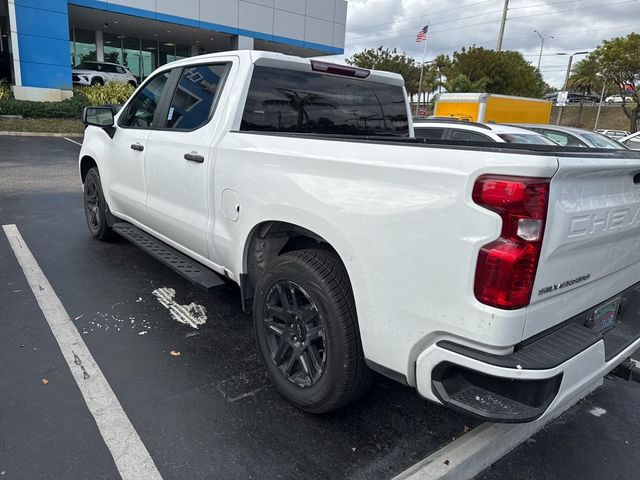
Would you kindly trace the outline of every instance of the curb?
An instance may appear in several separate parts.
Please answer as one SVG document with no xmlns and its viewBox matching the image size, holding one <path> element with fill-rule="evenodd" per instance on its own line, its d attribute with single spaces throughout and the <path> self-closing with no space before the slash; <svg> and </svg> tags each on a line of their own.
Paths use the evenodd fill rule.
<svg viewBox="0 0 640 480">
<path fill-rule="evenodd" d="M 543 419 L 529 423 L 515 424 L 504 424 L 484 423 L 462 437 L 447 445 L 403 472 L 392 480 L 431 480 L 436 479 L 459 480 L 470 480 L 514 449 L 577 403 L 602 385 L 602 379 L 576 393 L 553 411 L 547 414 Z"/>
<path fill-rule="evenodd" d="M 47 137 L 81 137 L 84 135 L 80 133 L 55 133 L 33 132 L 18 132 L 4 131 L 0 131 L 0 136 L 24 136 Z"/>
</svg>

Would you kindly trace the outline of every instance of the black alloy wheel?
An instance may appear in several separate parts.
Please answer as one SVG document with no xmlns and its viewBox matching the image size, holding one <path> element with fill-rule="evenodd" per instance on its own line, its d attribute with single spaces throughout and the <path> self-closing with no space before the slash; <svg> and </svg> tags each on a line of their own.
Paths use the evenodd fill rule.
<svg viewBox="0 0 640 480">
<path fill-rule="evenodd" d="M 302 388 L 307 388 L 316 384 L 323 374 L 326 362 L 326 342 L 324 321 L 316 305 L 305 290 L 300 285 L 288 280 L 279 280 L 271 287 L 267 295 L 263 313 L 263 322 L 272 361 L 288 381 Z"/>
<path fill-rule="evenodd" d="M 366 364 L 360 338 L 355 303 L 347 271 L 335 252 L 318 248 L 292 251 L 279 255 L 270 262 L 256 285 L 253 309 L 254 332 L 258 350 L 269 377 L 281 395 L 302 410 L 312 413 L 323 413 L 335 410 L 355 400 L 365 392 L 371 383 L 372 375 Z"/>
<path fill-rule="evenodd" d="M 83 187 L 84 193 L 84 207 L 87 224 L 90 232 L 92 236 L 99 240 L 111 240 L 115 235 L 113 231 L 107 223 L 107 217 L 108 207 L 103 192 L 99 174 L 97 168 L 94 167 L 89 170 L 85 178 Z"/>
</svg>

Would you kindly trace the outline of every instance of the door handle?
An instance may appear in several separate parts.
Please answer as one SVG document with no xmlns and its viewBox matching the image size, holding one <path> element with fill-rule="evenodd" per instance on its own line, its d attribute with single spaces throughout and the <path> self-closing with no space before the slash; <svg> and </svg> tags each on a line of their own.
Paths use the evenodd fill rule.
<svg viewBox="0 0 640 480">
<path fill-rule="evenodd" d="M 194 152 L 192 153 L 185 153 L 184 158 L 188 161 L 189 161 L 197 163 L 203 163 L 204 161 L 204 157 Z"/>
<path fill-rule="evenodd" d="M 138 143 L 134 144 L 133 143 L 130 147 L 131 149 L 136 151 L 140 151 L 140 152 L 144 150 L 144 146 Z"/>
</svg>

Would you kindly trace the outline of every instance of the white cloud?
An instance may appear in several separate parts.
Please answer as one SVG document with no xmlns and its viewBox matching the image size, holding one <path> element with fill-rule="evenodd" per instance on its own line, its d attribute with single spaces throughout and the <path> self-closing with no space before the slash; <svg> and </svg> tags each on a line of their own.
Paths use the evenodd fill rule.
<svg viewBox="0 0 640 480">
<path fill-rule="evenodd" d="M 426 24 L 430 24 L 427 48 L 427 60 L 441 53 L 449 54 L 465 46 L 476 45 L 495 49 L 504 0 L 441 0 L 437 2 L 426 0 L 349 0 L 345 55 L 334 57 L 334 61 L 340 61 L 365 48 L 374 48 L 381 45 L 387 48 L 398 48 L 421 61 L 423 45 L 415 42 L 415 37 L 419 29 Z M 532 64 L 537 65 L 540 41 L 534 30 L 555 37 L 546 41 L 541 67 L 545 80 L 556 87 L 563 83 L 568 58 L 555 54 L 594 49 L 602 40 L 640 30 L 640 0 L 510 0 L 510 5 L 503 49 L 520 51 Z"/>
</svg>

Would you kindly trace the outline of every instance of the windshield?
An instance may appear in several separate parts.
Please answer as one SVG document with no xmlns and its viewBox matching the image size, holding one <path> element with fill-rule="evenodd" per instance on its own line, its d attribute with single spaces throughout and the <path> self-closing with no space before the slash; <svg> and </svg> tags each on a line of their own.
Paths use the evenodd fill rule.
<svg viewBox="0 0 640 480">
<path fill-rule="evenodd" d="M 623 150 L 627 148 L 620 143 L 604 135 L 598 133 L 592 132 L 581 132 L 581 136 L 587 140 L 592 146 L 596 148 L 613 149 L 621 149 Z"/>
<path fill-rule="evenodd" d="M 504 133 L 499 135 L 502 139 L 509 143 L 522 144 L 550 145 L 559 145 L 546 137 L 545 136 L 533 133 L 530 134 L 526 133 Z"/>
</svg>

